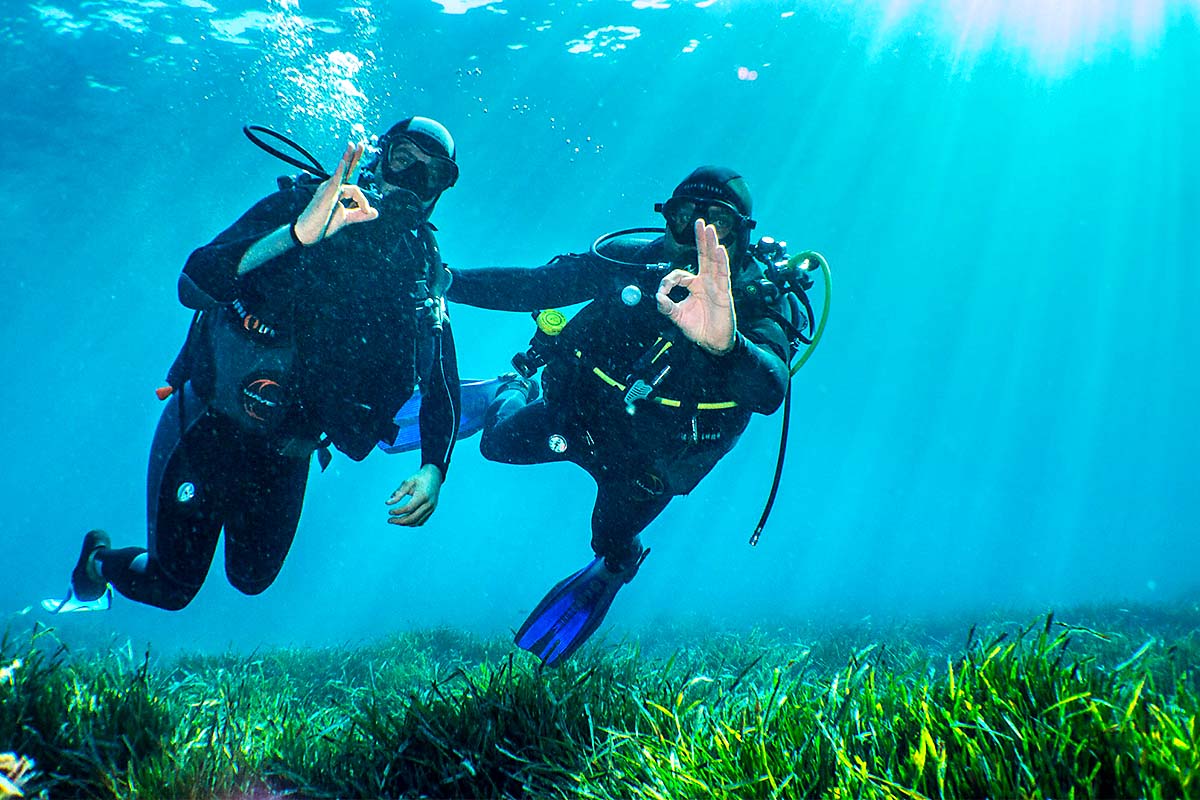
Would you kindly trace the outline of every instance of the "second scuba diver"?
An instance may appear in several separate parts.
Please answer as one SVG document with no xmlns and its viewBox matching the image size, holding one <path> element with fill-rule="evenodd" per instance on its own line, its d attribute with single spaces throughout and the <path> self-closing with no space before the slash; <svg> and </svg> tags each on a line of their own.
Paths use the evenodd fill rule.
<svg viewBox="0 0 1200 800">
<path fill-rule="evenodd" d="M 456 269 L 448 297 L 453 302 L 497 310 L 538 312 L 538 331 L 528 352 L 513 360 L 521 373 L 502 386 L 485 419 L 480 451 L 490 460 L 520 465 L 570 460 L 588 471 L 598 486 L 591 524 L 594 561 L 553 588 L 517 633 L 516 642 L 551 665 L 572 654 L 598 627 L 620 587 L 634 578 L 646 554 L 638 536 L 677 495 L 688 494 L 735 444 L 754 413 L 771 414 L 782 404 L 788 384 L 789 333 L 784 330 L 787 309 L 778 296 L 765 300 L 753 289 L 763 282 L 763 266 L 751 256 L 752 200 L 744 178 L 728 168 L 708 166 L 694 170 L 659 207 L 667 222 L 665 234 L 652 239 L 618 237 L 589 253 L 561 255 L 539 268 Z M 569 322 L 554 308 L 588 302 Z M 541 394 L 529 378 L 544 363 Z"/>
<path fill-rule="evenodd" d="M 224 528 L 227 576 L 234 587 L 246 594 L 260 594 L 274 581 L 295 538 L 313 452 L 327 466 L 331 444 L 356 461 L 398 432 L 393 417 L 419 386 L 422 466 L 390 495 L 388 523 L 422 526 L 436 509 L 459 426 L 459 384 L 454 345 L 442 295 L 448 279 L 428 219 L 440 195 L 458 179 L 454 141 L 440 122 L 414 116 L 395 125 L 379 141 L 379 151 L 355 184 L 348 182 L 365 151 L 362 145 L 347 147 L 334 174 L 324 179 L 285 181 L 210 243 L 191 253 L 179 281 L 180 300 L 197 312 L 184 347 L 159 397 L 169 398 L 154 437 L 149 466 L 147 547 L 112 548 L 104 531 L 89 531 L 71 579 L 71 593 L 55 610 L 107 606 L 112 586 L 128 598 L 169 610 L 183 609 L 201 588 Z"/>
</svg>

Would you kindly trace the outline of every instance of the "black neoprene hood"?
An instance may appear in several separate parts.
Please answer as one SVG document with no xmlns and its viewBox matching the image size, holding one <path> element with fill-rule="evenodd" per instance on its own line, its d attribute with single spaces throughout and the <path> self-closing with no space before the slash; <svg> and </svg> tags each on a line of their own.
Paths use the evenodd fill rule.
<svg viewBox="0 0 1200 800">
<path fill-rule="evenodd" d="M 748 219 L 752 214 L 752 199 L 746 182 L 739 173 L 729 168 L 709 165 L 699 167 L 686 177 L 673 191 L 672 196 L 685 196 L 697 198 L 714 199 L 730 204 Z"/>
<path fill-rule="evenodd" d="M 422 150 L 431 155 L 437 155 L 456 160 L 456 146 L 451 135 L 446 127 L 435 120 L 426 117 L 414 116 L 403 120 L 390 128 L 379 140 L 384 141 L 392 141 L 402 135 L 406 136 L 417 144 Z"/>
</svg>

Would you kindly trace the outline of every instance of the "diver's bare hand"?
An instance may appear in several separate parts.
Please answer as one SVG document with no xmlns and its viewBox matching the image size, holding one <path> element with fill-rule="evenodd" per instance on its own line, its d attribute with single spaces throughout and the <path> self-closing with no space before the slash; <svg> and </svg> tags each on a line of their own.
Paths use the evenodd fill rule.
<svg viewBox="0 0 1200 800">
<path fill-rule="evenodd" d="M 715 227 L 699 219 L 694 223 L 698 255 L 698 274 L 676 269 L 664 277 L 656 294 L 659 311 L 670 318 L 690 340 L 712 355 L 723 355 L 733 350 L 736 339 L 736 319 L 731 290 L 731 276 L 728 252 L 719 242 Z M 677 285 L 688 290 L 688 296 L 677 304 L 669 295 Z"/>
<path fill-rule="evenodd" d="M 427 463 L 415 474 L 403 482 L 386 502 L 393 506 L 407 496 L 411 496 L 407 502 L 389 510 L 388 524 L 415 527 L 423 525 L 436 510 L 443 481 L 443 477 L 439 468 Z"/>
<path fill-rule="evenodd" d="M 310 246 L 333 235 L 344 226 L 377 219 L 379 211 L 371 206 L 364 193 L 356 184 L 344 182 L 355 170 L 365 150 L 365 144 L 347 144 L 347 146 L 337 168 L 331 177 L 319 185 L 311 201 L 297 219 L 294 232 L 304 246 Z"/>
</svg>

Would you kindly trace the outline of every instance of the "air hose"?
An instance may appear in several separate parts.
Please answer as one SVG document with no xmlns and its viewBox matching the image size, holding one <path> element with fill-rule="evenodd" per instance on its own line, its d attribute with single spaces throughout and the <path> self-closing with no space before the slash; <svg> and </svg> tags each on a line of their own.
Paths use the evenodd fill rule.
<svg viewBox="0 0 1200 800">
<path fill-rule="evenodd" d="M 774 505 L 781 479 L 790 424 L 791 398 L 791 379 L 807 361 L 822 337 L 827 321 L 830 309 L 832 290 L 832 276 L 827 260 L 817 251 L 805 251 L 789 258 L 785 271 L 792 274 L 798 269 L 807 273 L 819 269 L 824 279 L 824 295 L 822 312 L 811 339 L 795 365 L 791 367 L 784 400 L 784 413 L 776 466 L 769 495 L 759 520 L 749 540 L 750 546 L 756 546 Z M 807 306 L 807 297 L 803 298 Z"/>
</svg>

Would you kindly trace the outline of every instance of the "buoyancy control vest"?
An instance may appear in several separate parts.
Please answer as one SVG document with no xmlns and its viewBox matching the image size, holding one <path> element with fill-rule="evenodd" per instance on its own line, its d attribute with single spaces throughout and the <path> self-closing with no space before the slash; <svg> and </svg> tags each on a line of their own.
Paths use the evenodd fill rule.
<svg viewBox="0 0 1200 800">
<path fill-rule="evenodd" d="M 162 399 L 189 381 L 213 411 L 231 419 L 247 432 L 269 438 L 293 452 L 304 440 L 321 449 L 322 465 L 329 463 L 327 446 L 331 443 L 356 460 L 363 458 L 384 435 L 396 408 L 373 408 L 354 397 L 324 397 L 319 364 L 301 363 L 297 345 L 304 319 L 264 319 L 239 298 L 223 304 L 192 285 L 184 302 L 197 309 L 184 345 L 167 375 L 168 386 L 158 392 Z M 394 301 L 406 307 L 400 316 L 412 321 L 403 328 L 416 340 L 404 350 L 407 363 L 390 365 L 389 385 L 380 388 L 380 397 L 392 397 L 397 408 L 429 374 L 440 355 L 440 339 L 446 318 L 444 294 L 451 278 L 441 259 L 431 224 L 422 223 L 412 234 L 407 253 L 415 264 L 399 278 Z M 356 364 L 338 360 L 336 367 L 345 372 L 354 370 Z M 315 406 L 321 413 L 310 413 Z"/>
</svg>

